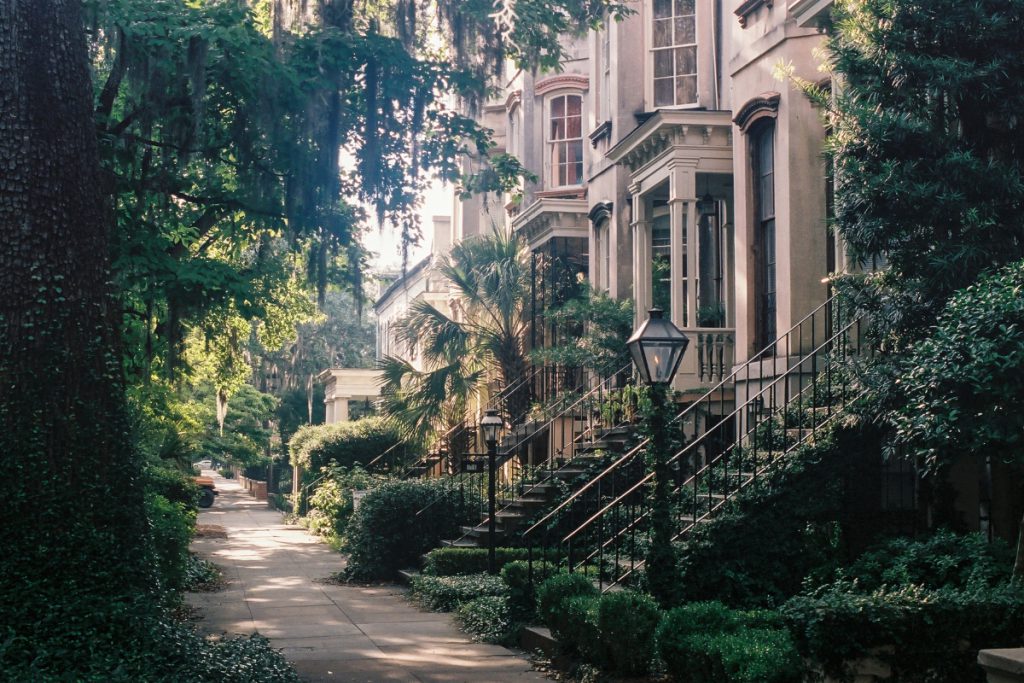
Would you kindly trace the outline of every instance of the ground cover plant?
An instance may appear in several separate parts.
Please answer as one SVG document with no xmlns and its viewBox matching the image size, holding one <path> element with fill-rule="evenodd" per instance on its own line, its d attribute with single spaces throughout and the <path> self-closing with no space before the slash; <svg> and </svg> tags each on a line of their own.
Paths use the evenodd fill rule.
<svg viewBox="0 0 1024 683">
<path fill-rule="evenodd" d="M 477 574 L 441 577 L 437 576 L 423 575 L 414 576 L 411 581 L 411 594 L 418 603 L 430 610 L 448 612 L 454 611 L 463 604 L 483 596 L 498 597 L 507 597 L 508 589 L 501 577 L 482 573 Z"/>
<path fill-rule="evenodd" d="M 1011 580 L 1013 554 L 1003 542 L 990 543 L 978 534 L 962 535 L 942 531 L 920 540 L 892 539 L 869 551 L 821 585 L 812 586 L 783 605 L 781 611 L 802 654 L 818 663 L 828 675 L 845 676 L 858 659 L 871 655 L 890 665 L 900 681 L 984 681 L 984 675 L 975 663 L 980 648 L 1019 646 L 1024 640 L 1024 588 Z"/>
<path fill-rule="evenodd" d="M 672 679 L 685 683 L 796 683 L 802 680 L 803 666 L 791 639 L 777 614 L 764 611 L 744 612 L 730 609 L 718 602 L 697 602 L 673 609 L 666 613 L 657 630 L 657 649 Z"/>
<path fill-rule="evenodd" d="M 471 635 L 478 641 L 512 646 L 518 633 L 518 626 L 510 607 L 508 597 L 503 595 L 479 597 L 460 604 L 456 613 L 456 618 L 462 629 Z"/>
</svg>

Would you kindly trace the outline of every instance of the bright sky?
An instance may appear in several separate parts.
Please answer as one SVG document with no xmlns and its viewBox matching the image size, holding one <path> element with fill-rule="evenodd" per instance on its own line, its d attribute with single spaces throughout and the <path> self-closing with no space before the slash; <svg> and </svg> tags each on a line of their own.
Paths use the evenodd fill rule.
<svg viewBox="0 0 1024 683">
<path fill-rule="evenodd" d="M 410 250 L 408 265 L 413 265 L 429 253 L 433 235 L 433 224 L 432 220 L 434 216 L 451 216 L 453 199 L 451 186 L 436 182 L 425 195 L 420 213 L 423 238 L 420 244 Z M 372 271 L 397 270 L 401 268 L 401 251 L 400 234 L 391 225 L 385 225 L 379 230 L 373 228 L 365 235 L 364 246 L 376 255 L 371 260 Z"/>
</svg>

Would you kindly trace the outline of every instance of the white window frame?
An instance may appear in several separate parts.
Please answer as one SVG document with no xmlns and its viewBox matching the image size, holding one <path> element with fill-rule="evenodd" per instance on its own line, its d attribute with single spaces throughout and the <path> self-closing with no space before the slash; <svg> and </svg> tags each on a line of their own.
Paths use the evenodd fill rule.
<svg viewBox="0 0 1024 683">
<path fill-rule="evenodd" d="M 586 98 L 583 91 L 579 89 L 563 89 L 544 94 L 543 120 L 544 132 L 544 167 L 547 189 L 581 188 L 586 186 L 586 146 L 584 142 L 587 134 L 585 129 L 586 119 Z M 557 184 L 557 171 L 554 167 L 553 160 L 553 147 L 555 143 L 551 136 L 551 127 L 553 104 L 555 100 L 567 97 L 578 97 L 580 101 L 580 134 L 578 138 L 569 138 L 559 139 L 559 143 L 578 141 L 580 150 L 580 175 L 579 182 L 574 184 Z"/>
<path fill-rule="evenodd" d="M 648 74 L 645 80 L 646 97 L 650 110 L 661 109 L 692 109 L 701 107 L 700 44 L 700 0 L 694 0 L 694 43 L 674 44 L 670 47 L 654 48 L 654 0 L 646 0 L 645 9 L 647 14 L 644 29 L 647 48 L 646 53 L 646 62 Z M 676 48 L 693 46 L 695 53 L 695 98 L 694 102 L 668 105 L 658 105 L 655 101 L 655 53 Z M 675 98 L 675 88 L 673 83 L 673 103 Z M 674 73 L 673 80 L 679 76 Z M 672 0 L 674 13 L 674 6 L 675 0 Z"/>
</svg>

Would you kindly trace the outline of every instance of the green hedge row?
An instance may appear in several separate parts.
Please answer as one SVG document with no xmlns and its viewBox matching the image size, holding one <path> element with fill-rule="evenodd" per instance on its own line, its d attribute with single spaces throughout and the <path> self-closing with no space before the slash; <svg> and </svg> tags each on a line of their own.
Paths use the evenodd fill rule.
<svg viewBox="0 0 1024 683">
<path fill-rule="evenodd" d="M 339 466 L 350 467 L 358 463 L 364 465 L 402 441 L 400 433 L 381 417 L 369 417 L 358 420 L 327 425 L 307 425 L 296 431 L 289 442 L 290 464 L 302 467 L 306 472 L 316 472 L 333 461 Z"/>
</svg>

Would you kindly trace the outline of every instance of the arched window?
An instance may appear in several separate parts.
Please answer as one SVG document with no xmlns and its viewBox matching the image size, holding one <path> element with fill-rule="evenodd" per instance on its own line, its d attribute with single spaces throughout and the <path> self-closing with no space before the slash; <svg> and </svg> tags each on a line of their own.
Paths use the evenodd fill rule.
<svg viewBox="0 0 1024 683">
<path fill-rule="evenodd" d="M 696 0 L 652 0 L 652 40 L 651 45 L 653 60 L 653 103 L 655 108 L 697 104 L 698 100 L 697 77 Z"/>
<path fill-rule="evenodd" d="M 552 96 L 549 101 L 549 134 L 548 138 L 551 187 L 557 187 L 579 185 L 583 183 L 583 143 L 582 120 L 582 96 L 577 94 L 565 94 Z"/>
</svg>

